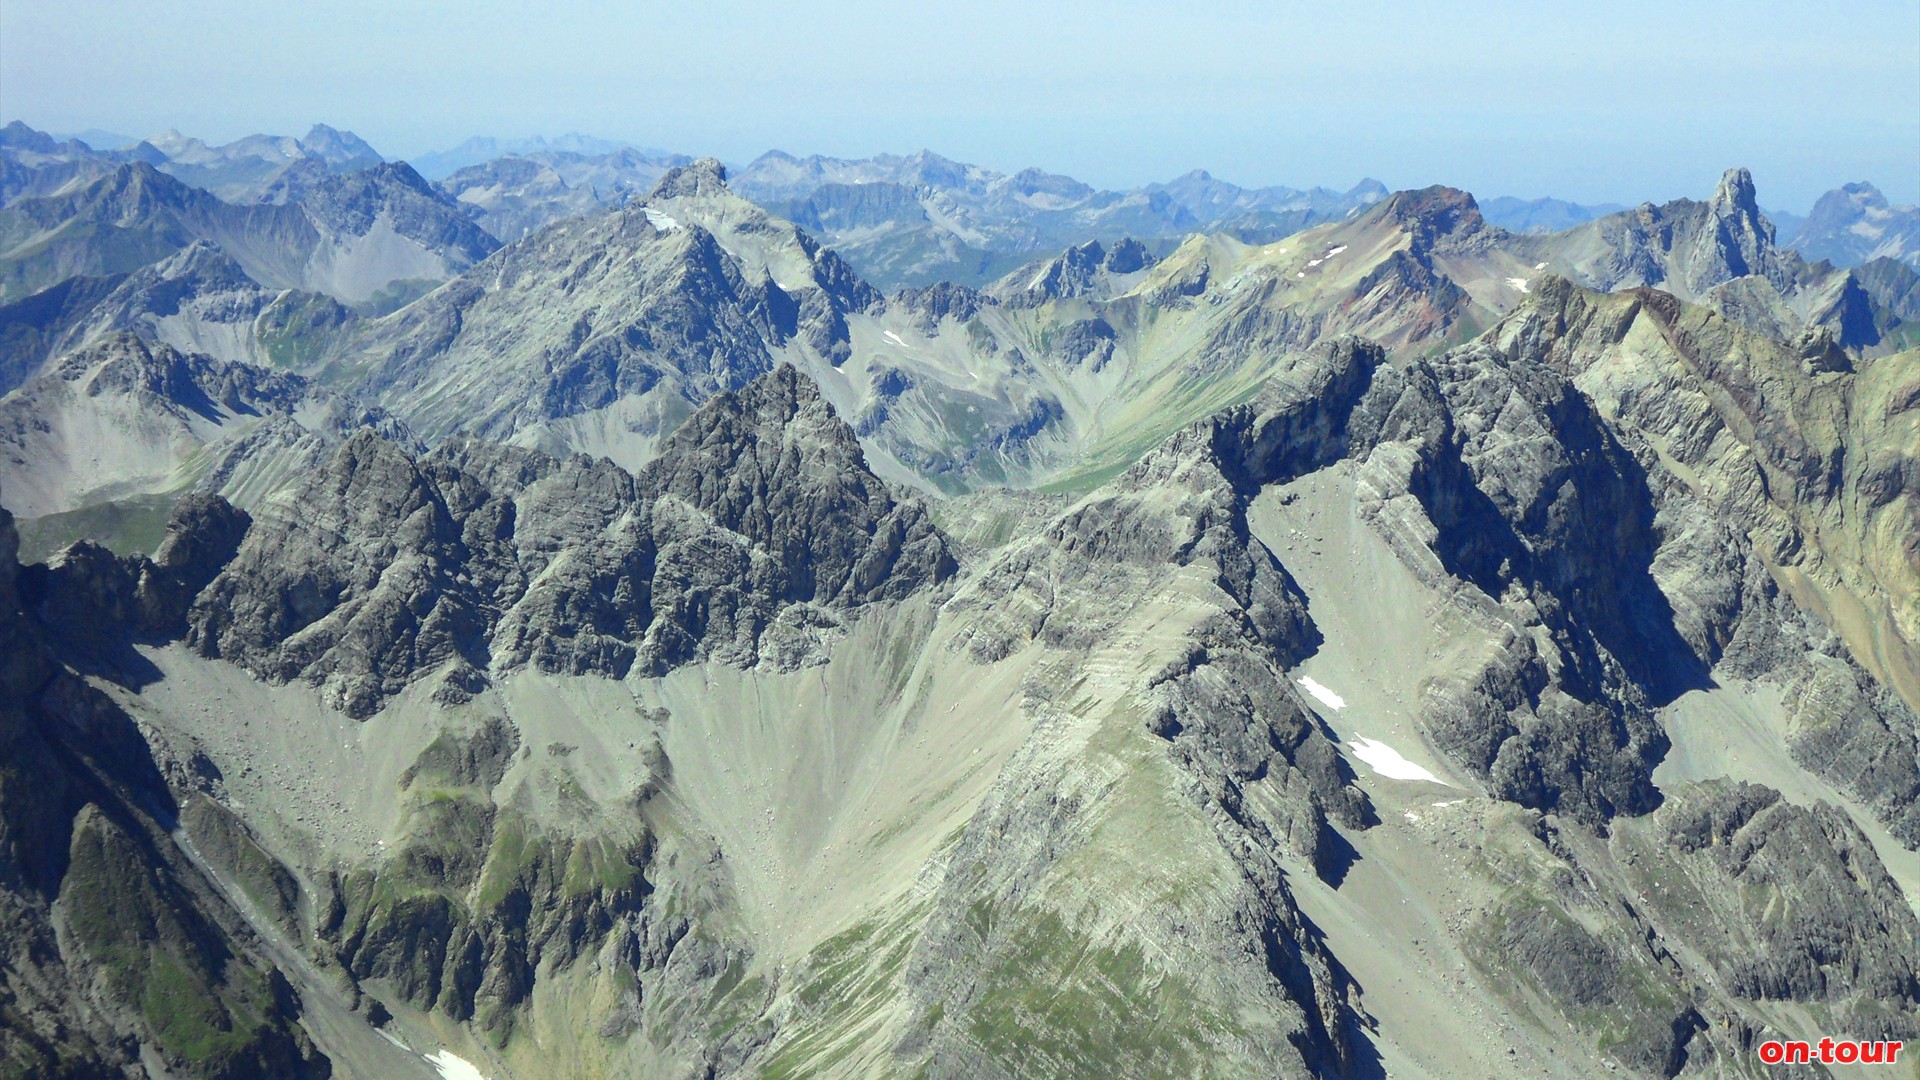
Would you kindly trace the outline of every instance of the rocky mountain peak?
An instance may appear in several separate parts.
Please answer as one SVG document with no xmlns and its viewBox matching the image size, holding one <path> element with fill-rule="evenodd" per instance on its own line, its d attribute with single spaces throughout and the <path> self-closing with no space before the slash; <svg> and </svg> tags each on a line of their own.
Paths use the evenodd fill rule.
<svg viewBox="0 0 1920 1080">
<path fill-rule="evenodd" d="M 59 365 L 58 376 L 75 380 L 85 373 L 82 391 L 90 397 L 107 393 L 144 391 L 165 402 L 187 403 L 190 408 L 205 396 L 195 386 L 187 357 L 168 345 L 148 342 L 130 333 L 117 332 L 105 336 L 95 345 L 71 354 Z"/>
<path fill-rule="evenodd" d="M 239 264 L 218 244 L 210 240 L 198 239 L 179 252 L 135 273 L 135 277 L 163 281 L 172 281 L 193 278 L 201 288 L 245 289 L 258 287 Z"/>
<path fill-rule="evenodd" d="M 643 482 L 654 481 L 667 490 L 710 505 L 709 494 L 732 487 L 742 498 L 770 493 L 773 472 L 787 473 L 788 482 L 796 463 L 813 483 L 848 483 L 857 488 L 885 488 L 867 469 L 855 432 L 835 414 L 813 381 L 786 363 L 738 390 L 716 395 L 661 444 L 661 456 L 639 473 Z"/>
<path fill-rule="evenodd" d="M 368 170 L 370 175 L 382 181 L 398 184 L 433 199 L 441 199 L 440 195 L 433 186 L 405 161 L 385 162 L 373 166 Z"/>
<path fill-rule="evenodd" d="M 1404 228 L 1416 237 L 1416 243 L 1430 244 L 1444 237 L 1460 237 L 1479 231 L 1485 223 L 1475 197 L 1465 191 L 1441 185 L 1435 185 L 1424 189 L 1395 192 L 1382 201 L 1374 212 Z"/>
<path fill-rule="evenodd" d="M 88 187 L 82 195 L 92 197 L 90 201 L 102 202 L 118 198 L 141 200 L 161 198 L 176 202 L 194 194 L 190 188 L 145 162 L 136 161 L 121 166 Z"/>
<path fill-rule="evenodd" d="M 1107 254 L 1105 264 L 1108 270 L 1117 274 L 1127 274 L 1146 268 L 1158 261 L 1148 249 L 1139 241 L 1131 237 L 1122 237 Z"/>
<path fill-rule="evenodd" d="M 337 129 L 325 124 L 316 124 L 298 141 L 304 150 L 336 167 L 359 168 L 378 164 L 384 159 L 375 149 L 354 133 Z"/>
<path fill-rule="evenodd" d="M 1346 194 L 1350 197 L 1359 201 L 1372 202 L 1388 197 L 1390 193 L 1388 188 L 1381 182 L 1372 178 L 1364 178 L 1353 186 Z"/>
<path fill-rule="evenodd" d="M 1887 200 L 1884 195 L 1874 184 L 1864 181 L 1855 181 L 1842 185 L 1837 192 L 1853 198 L 1861 204 L 1871 206 L 1887 206 Z M 1835 193 L 1829 192 L 1829 196 Z"/>
<path fill-rule="evenodd" d="M 728 174 L 724 165 L 715 158 L 705 157 L 688 164 L 670 169 L 647 196 L 648 200 L 724 195 L 728 193 L 727 182 Z"/>
<path fill-rule="evenodd" d="M 1890 206 L 1883 193 L 1873 184 L 1866 182 L 1852 182 L 1826 193 L 1817 201 L 1807 219 L 1806 228 L 1824 227 L 1831 230 L 1844 229 L 1854 224 L 1864 214 L 1889 210 Z"/>
<path fill-rule="evenodd" d="M 1879 258 L 1897 259 L 1911 266 L 1920 265 L 1920 207 L 1892 205 L 1881 191 L 1870 182 L 1850 182 L 1821 196 L 1790 242 L 1807 260 L 1826 260 L 1840 267 L 1861 267 Z"/>
<path fill-rule="evenodd" d="M 961 187 L 967 183 L 967 166 L 924 148 L 906 159 L 906 176 L 916 182 L 924 184 Z"/>
<path fill-rule="evenodd" d="M 1760 213 L 1757 203 L 1755 186 L 1750 171 L 1744 167 L 1737 167 L 1728 170 L 1723 174 L 1711 203 L 1722 215 L 1734 213 L 1744 217 L 1757 217 Z"/>
<path fill-rule="evenodd" d="M 422 458 L 369 430 L 354 435 L 286 501 L 268 507 L 231 562 L 195 604 L 187 640 L 205 655 L 226 658 L 272 680 L 307 679 L 352 716 L 367 716 L 411 681 L 454 666 L 454 691 L 484 683 L 485 673 L 531 663 L 546 670 L 623 676 L 637 666 L 655 674 L 705 655 L 745 667 L 764 661 L 786 669 L 819 661 L 824 647 L 861 605 L 900 599 L 950 578 L 958 567 L 920 500 L 901 498 L 867 468 L 858 442 L 809 380 L 785 366 L 737 391 L 718 395 L 685 423 L 638 476 L 586 457 L 564 459 L 461 440 Z M 204 528 L 220 535 L 198 547 L 220 553 L 240 523 L 209 513 Z"/>
<path fill-rule="evenodd" d="M 170 127 L 159 134 L 147 138 L 142 142 L 172 156 L 191 148 L 196 144 L 204 146 L 199 140 L 190 138 L 175 128 Z"/>
<path fill-rule="evenodd" d="M 1007 181 L 1010 189 L 1023 196 L 1050 196 L 1069 201 L 1083 200 L 1095 193 L 1092 187 L 1070 177 L 1048 173 L 1038 168 L 1029 167 L 1014 174 Z"/>
<path fill-rule="evenodd" d="M 18 120 L 13 120 L 0 129 L 0 147 L 14 148 L 43 153 L 53 153 L 60 149 L 60 143 L 50 135 L 33 128 Z"/>
<path fill-rule="evenodd" d="M 1704 293 L 1715 282 L 1756 273 L 1784 286 L 1788 274 L 1779 264 L 1773 224 L 1760 211 L 1751 174 L 1745 167 L 1727 170 L 1707 206 L 1712 227 L 1702 231 L 1688 256 L 1683 279 L 1695 293 Z"/>
<path fill-rule="evenodd" d="M 317 478 L 319 486 L 309 485 L 302 500 L 312 506 L 322 499 L 338 513 L 368 519 L 403 520 L 434 501 L 429 485 L 404 447 L 367 428 L 361 428 L 344 443 Z"/>
</svg>

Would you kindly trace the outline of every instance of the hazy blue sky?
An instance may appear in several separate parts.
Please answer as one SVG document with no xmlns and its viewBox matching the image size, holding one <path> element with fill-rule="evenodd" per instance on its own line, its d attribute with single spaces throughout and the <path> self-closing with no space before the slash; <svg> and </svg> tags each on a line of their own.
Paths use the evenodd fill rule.
<svg viewBox="0 0 1920 1080">
<path fill-rule="evenodd" d="M 1765 205 L 1803 212 L 1818 193 L 1847 180 L 1872 179 L 1897 201 L 1920 200 L 1920 0 L 1859 0 L 1840 6 L 1793 0 L 1428 3 L 1051 3 L 633 4 L 450 2 L 158 4 L 147 0 L 0 0 L 0 116 L 55 130 L 105 129 L 146 136 L 172 126 L 217 142 L 257 131 L 300 134 L 315 120 L 355 130 L 390 158 L 445 148 L 472 134 L 515 136 L 576 131 L 741 162 L 768 148 L 852 156 L 926 148 L 1007 171 L 1034 164 L 1106 186 L 1129 186 L 1202 166 L 1237 183 L 1346 186 L 1370 174 L 1397 188 L 1446 181 L 1478 192 L 1625 202 L 1706 193 L 1728 165 L 1752 167 Z"/>
</svg>

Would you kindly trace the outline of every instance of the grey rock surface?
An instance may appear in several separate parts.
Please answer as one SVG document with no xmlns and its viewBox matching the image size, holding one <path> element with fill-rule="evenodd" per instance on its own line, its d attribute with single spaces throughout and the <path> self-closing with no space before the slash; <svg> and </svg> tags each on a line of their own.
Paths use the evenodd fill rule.
<svg viewBox="0 0 1920 1080">
<path fill-rule="evenodd" d="M 421 459 L 368 431 L 350 440 L 324 470 L 264 514 L 233 563 L 196 602 L 189 640 L 206 655 L 227 658 L 269 679 L 314 681 L 349 715 L 364 716 L 417 677 L 442 675 L 448 694 L 467 693 L 492 673 L 527 664 L 572 674 L 656 673 L 699 658 L 788 668 L 817 661 L 820 647 L 865 605 L 899 599 L 951 577 L 956 566 L 919 502 L 901 498 L 863 466 L 858 443 L 803 376 L 785 367 L 737 392 L 719 395 L 670 438 L 660 457 L 635 477 L 609 464 L 456 441 Z"/>
</svg>

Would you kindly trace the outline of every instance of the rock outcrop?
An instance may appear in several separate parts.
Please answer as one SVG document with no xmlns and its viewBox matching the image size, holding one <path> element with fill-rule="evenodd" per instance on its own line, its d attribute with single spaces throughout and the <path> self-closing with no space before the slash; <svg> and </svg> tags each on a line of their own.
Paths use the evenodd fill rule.
<svg viewBox="0 0 1920 1080">
<path fill-rule="evenodd" d="M 272 681 L 303 679 L 324 686 L 326 697 L 351 715 L 366 716 L 412 680 L 434 674 L 456 698 L 484 684 L 488 674 L 525 665 L 572 674 L 655 674 L 698 658 L 788 668 L 813 662 L 860 608 L 940 584 L 956 567 L 918 501 L 902 500 L 864 466 L 857 442 L 804 377 L 785 367 L 734 393 L 719 395 L 669 439 L 660 458 L 634 476 L 603 460 L 561 459 L 474 442 L 454 441 L 422 458 L 367 431 L 349 441 L 328 465 L 284 500 L 266 508 L 235 559 L 195 603 L 189 641 L 204 654 L 230 660 Z"/>
<path fill-rule="evenodd" d="M 141 579 L 130 586 L 111 571 L 76 582 L 82 567 L 20 570 L 12 516 L 0 509 L 0 625 L 7 656 L 0 668 L 0 905 L 5 975 L 0 977 L 0 1067 L 9 1075 L 73 1078 L 136 1073 L 156 1064 L 173 1075 L 209 1078 L 256 1076 L 326 1077 L 331 1068 L 301 1025 L 301 1001 L 226 897 L 168 836 L 177 807 L 142 735 L 129 717 L 64 666 L 49 631 L 103 626 L 96 620 L 161 618 L 174 614 L 180 594 L 209 570 L 231 528 L 219 503 L 207 503 L 185 513 L 160 562 L 143 564 Z M 83 550 L 77 562 L 102 562 Z M 50 590 L 58 607 L 43 608 Z"/>
</svg>

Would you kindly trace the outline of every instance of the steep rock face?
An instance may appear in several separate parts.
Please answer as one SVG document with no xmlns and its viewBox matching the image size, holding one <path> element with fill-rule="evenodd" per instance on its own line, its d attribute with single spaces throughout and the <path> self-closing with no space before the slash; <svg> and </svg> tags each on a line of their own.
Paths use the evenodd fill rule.
<svg viewBox="0 0 1920 1080">
<path fill-rule="evenodd" d="M 74 277 L 22 299 L 0 306 L 0 395 L 14 389 L 40 372 L 49 358 L 66 348 L 72 329 L 88 322 L 96 305 L 109 297 L 126 278 L 123 274 L 103 277 Z"/>
<path fill-rule="evenodd" d="M 655 856 L 655 840 L 633 821 L 577 805 L 573 831 L 555 829 L 532 811 L 533 794 L 494 798 L 520 744 L 512 728 L 497 719 L 466 733 L 443 732 L 401 773 L 399 841 L 384 863 L 329 872 L 321 882 L 316 933 L 332 960 L 354 980 L 379 980 L 410 1005 L 477 1024 L 503 1043 L 521 1022 L 537 981 L 579 961 L 600 959 L 654 985 L 674 947 L 671 924 L 649 901 L 656 888 L 645 876 Z"/>
<path fill-rule="evenodd" d="M 443 672 L 445 691 L 458 696 L 484 683 L 486 672 L 532 663 L 544 670 L 624 676 L 631 670 L 655 673 L 697 658 L 788 666 L 807 663 L 862 605 L 897 599 L 948 578 L 955 565 L 919 503 L 899 499 L 864 467 L 856 441 L 803 376 L 784 368 L 737 392 L 717 397 L 671 438 L 662 457 L 635 477 L 612 465 L 457 441 L 420 460 L 369 432 L 353 438 L 320 474 L 264 514 L 234 562 L 197 602 L 190 640 L 207 655 L 228 658 L 271 680 L 312 680 L 350 715 L 364 716 L 418 676 Z"/>
<path fill-rule="evenodd" d="M 1666 745 L 1651 710 L 1696 676 L 1669 625 L 1666 601 L 1653 580 L 1652 502 L 1639 469 L 1567 380 L 1541 365 L 1510 362 L 1492 350 L 1475 345 L 1376 379 L 1368 415 L 1369 446 L 1364 461 L 1365 510 L 1415 572 L 1447 589 L 1450 578 L 1473 586 L 1462 602 L 1503 624 L 1504 643 L 1486 667 L 1444 682 L 1430 691 L 1428 725 L 1440 746 L 1489 782 L 1496 794 L 1530 806 L 1556 809 L 1591 823 L 1652 808 L 1656 800 L 1649 776 Z"/>
<path fill-rule="evenodd" d="M 772 552 L 790 577 L 777 588 L 760 589 L 781 600 L 799 600 L 846 607 L 898 599 L 951 575 L 955 565 L 918 504 L 898 502 L 893 491 L 862 467 L 859 443 L 804 376 L 788 365 L 765 377 L 752 391 L 721 397 L 668 440 L 661 456 L 638 475 L 637 483 L 655 498 L 676 498 L 702 510 L 721 527 L 746 538 L 754 548 Z"/>
<path fill-rule="evenodd" d="M 1844 1027 L 1898 1037 L 1914 1029 L 1912 1018 L 1892 1003 L 1913 1000 L 1920 989 L 1920 928 L 1866 837 L 1838 808 L 1823 804 L 1810 809 L 1789 804 L 1776 791 L 1748 784 L 1714 784 L 1684 795 L 1646 822 L 1648 830 L 1626 829 L 1619 846 L 1630 851 L 1656 829 L 1665 829 L 1665 858 L 1684 868 L 1680 875 L 1664 876 L 1657 861 L 1633 867 L 1644 881 L 1661 880 L 1651 893 L 1669 939 L 1688 942 L 1713 968 L 1731 994 L 1752 999 L 1821 1002 L 1835 1007 Z"/>
<path fill-rule="evenodd" d="M 1791 290 L 1794 274 L 1792 259 L 1776 249 L 1774 228 L 1758 209 L 1752 177 L 1745 169 L 1731 169 L 1722 178 L 1713 197 L 1705 202 L 1682 199 L 1657 207 L 1649 204 L 1600 219 L 1556 237 L 1552 247 L 1567 249 L 1577 276 L 1588 286 L 1606 290 L 1645 285 L 1660 286 L 1688 299 L 1700 297 L 1714 286 L 1737 277 L 1759 275 L 1784 292 Z"/>
<path fill-rule="evenodd" d="M 1035 306 L 1051 301 L 1071 299 L 1097 293 L 1107 297 L 1125 288 L 1127 276 L 1143 270 L 1154 262 L 1137 241 L 1127 238 L 1116 245 L 1111 253 L 1096 239 L 1068 249 L 1059 256 L 1042 264 L 1038 272 L 1017 271 L 997 284 L 995 293 L 1004 303 Z"/>
<path fill-rule="evenodd" d="M 609 464 L 457 439 L 421 458 L 364 431 L 289 499 L 269 504 L 257 525 L 215 497 L 185 505 L 154 558 L 121 558 L 84 543 L 25 575 L 28 602 L 70 655 L 108 672 L 137 665 L 124 646 L 179 638 L 271 681 L 306 679 L 351 715 L 366 716 L 414 681 L 437 674 L 440 703 L 464 704 L 495 674 L 530 666 L 556 675 L 651 676 L 692 661 L 786 670 L 811 663 L 868 608 L 941 585 L 957 568 L 919 502 L 901 501 L 863 466 L 857 442 L 804 377 L 786 367 L 696 413 L 660 459 L 637 477 Z M 666 712 L 643 712 L 621 740 L 652 737 L 648 774 L 622 776 L 619 798 L 596 803 L 582 788 L 569 744 L 523 747 L 513 724 L 446 710 L 444 729 L 399 777 L 392 842 L 379 859 L 287 869 L 250 851 L 244 829 L 196 801 L 192 829 L 235 878 L 253 882 L 266 917 L 297 927 L 310 898 L 318 962 L 353 985 L 372 980 L 379 994 L 480 1027 L 504 1042 L 524 1023 L 541 980 L 593 980 L 595 1021 L 609 1040 L 643 1031 L 669 1055 L 723 1054 L 735 1033 L 691 1006 L 747 958 L 698 922 L 727 895 L 724 864 L 681 828 L 661 845 L 639 812 L 667 782 L 670 768 L 656 741 Z M 748 994 L 729 1007 L 757 1015 L 767 1002 Z M 218 770 L 205 766 L 200 785 L 219 795 Z"/>
<path fill-rule="evenodd" d="M 1515 356 L 1532 356 L 1570 375 L 1615 427 L 1646 440 L 1637 453 L 1655 485 L 1663 545 L 1655 570 L 1680 617 L 1678 624 L 1703 664 L 1726 663 L 1734 675 L 1782 684 L 1799 722 L 1789 744 L 1804 763 L 1858 794 L 1910 843 L 1914 835 L 1916 772 L 1895 748 L 1911 745 L 1920 686 L 1914 641 L 1920 640 L 1917 484 L 1912 464 L 1920 451 L 1912 354 L 1883 357 L 1858 372 L 1811 360 L 1789 344 L 1753 335 L 1711 313 L 1649 289 L 1603 298 L 1564 285 L 1544 290 L 1533 308 L 1517 313 L 1496 335 Z M 1809 625 L 1795 606 L 1826 615 Z"/>
<path fill-rule="evenodd" d="M 1920 322 L 1920 269 L 1898 260 L 1879 257 L 1849 271 L 1846 277 L 1871 299 L 1876 320 L 1875 327 L 1881 341 L 1902 336 L 1898 332 L 1908 324 Z"/>
<path fill-rule="evenodd" d="M 5 923 L 5 976 L 0 978 L 0 1067 L 13 1076 L 85 1077 L 143 1074 L 146 1063 L 157 1063 L 173 1075 L 214 1078 L 272 1075 L 324 1078 L 331 1069 L 300 1025 L 301 1005 L 282 973 L 267 961 L 238 913 L 167 835 L 176 806 L 143 738 L 126 715 L 59 664 L 47 639 L 116 618 L 165 621 L 178 612 L 180 596 L 219 564 L 219 546 L 233 531 L 220 523 L 223 506 L 209 503 L 186 514 L 160 563 L 142 562 L 139 582 L 124 595 L 112 595 L 116 579 L 69 568 L 18 567 L 12 516 L 0 509 L 0 622 L 9 648 L 0 676 L 0 921 Z M 123 603 L 103 611 L 94 600 Z"/>
<path fill-rule="evenodd" d="M 49 563 L 24 570 L 23 585 L 39 621 L 61 629 L 58 636 L 65 645 L 108 653 L 128 639 L 151 643 L 175 639 L 186 631 L 186 615 L 195 597 L 234 556 L 251 522 L 248 516 L 216 495 L 195 495 L 182 500 L 170 517 L 163 542 L 152 555 L 117 556 L 89 541 L 81 541 L 58 553 Z"/>
<path fill-rule="evenodd" d="M 972 319 L 983 307 L 995 302 L 992 298 L 974 289 L 945 282 L 921 289 L 904 289 L 892 298 L 892 306 L 913 314 L 921 331 L 930 334 L 936 331 L 943 320 L 950 318 L 963 324 Z"/>
<path fill-rule="evenodd" d="M 1880 1039 L 1912 1039 L 1913 962 L 1920 926 L 1864 834 L 1844 813 L 1829 805 L 1795 806 L 1767 787 L 1724 781 L 1672 786 L 1662 808 L 1644 817 L 1618 819 L 1605 840 L 1525 812 L 1491 814 L 1475 847 L 1477 870 L 1501 885 L 1496 899 L 1470 921 L 1462 938 L 1466 954 L 1516 1011 L 1570 1024 L 1616 1061 L 1649 1076 L 1745 1073 L 1756 1042 L 1811 1024 Z"/>
<path fill-rule="evenodd" d="M 1807 328 L 1828 328 L 1846 348 L 1890 352 L 1907 339 L 1902 326 L 1913 317 L 1899 297 L 1906 291 L 1883 272 L 1863 274 L 1804 259 L 1801 253 L 1778 245 L 1773 226 L 1757 207 L 1752 179 L 1744 169 L 1728 170 L 1710 201 L 1677 200 L 1658 207 L 1648 203 L 1550 236 L 1515 238 L 1507 245 L 1541 260 L 1533 267 L 1602 291 L 1654 286 L 1683 300 L 1705 304 L 1757 332 L 1790 339 Z"/>
<path fill-rule="evenodd" d="M 1411 241 L 1409 250 L 1417 256 L 1445 247 L 1468 248 L 1474 244 L 1478 236 L 1487 226 L 1477 202 L 1470 193 L 1440 185 L 1424 189 L 1398 192 L 1386 198 L 1369 215 L 1396 223 L 1408 232 Z"/>
<path fill-rule="evenodd" d="M 500 244 L 404 163 L 378 164 L 344 174 L 310 159 L 306 169 L 290 175 L 269 199 L 295 205 L 318 237 L 294 281 L 261 280 L 318 292 L 384 312 L 480 262 L 498 248 Z"/>
</svg>

